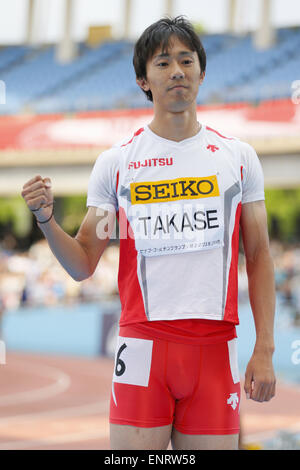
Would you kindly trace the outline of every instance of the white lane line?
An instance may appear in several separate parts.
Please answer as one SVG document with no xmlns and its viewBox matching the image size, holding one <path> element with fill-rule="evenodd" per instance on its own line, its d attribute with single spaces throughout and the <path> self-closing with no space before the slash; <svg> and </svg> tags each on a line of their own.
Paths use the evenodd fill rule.
<svg viewBox="0 0 300 470">
<path fill-rule="evenodd" d="M 61 408 L 52 410 L 43 411 L 35 413 L 28 413 L 11 416 L 0 418 L 0 427 L 7 425 L 13 422 L 22 422 L 27 420 L 29 421 L 33 421 L 50 418 L 54 420 L 55 418 L 76 417 L 74 416 L 89 415 L 99 413 L 108 413 L 109 407 L 109 400 L 97 402 L 85 405 L 81 405 L 72 407 Z"/>
<path fill-rule="evenodd" d="M 69 375 L 54 367 L 42 364 L 38 366 L 30 364 L 26 361 L 17 361 L 17 367 L 14 365 L 9 367 L 23 370 L 21 371 L 26 373 L 26 372 L 50 379 L 54 380 L 55 383 L 41 388 L 18 393 L 0 396 L 0 407 L 5 406 L 40 401 L 53 397 L 64 392 L 70 387 L 71 379 Z"/>
<path fill-rule="evenodd" d="M 20 426 L 28 421 L 30 424 L 36 421 L 40 421 L 50 419 L 54 421 L 59 418 L 68 418 L 107 413 L 103 418 L 104 425 L 107 423 L 107 430 L 100 429 L 88 431 L 83 431 L 75 433 L 51 436 L 37 440 L 30 439 L 21 441 L 13 440 L 0 443 L 0 450 L 28 449 L 45 445 L 51 445 L 91 440 L 95 440 L 103 438 L 109 438 L 108 421 L 107 415 L 109 406 L 109 401 L 102 401 L 86 405 L 73 407 L 35 413 L 29 413 L 21 415 L 13 416 L 0 419 L 0 439 L 1 437 L 1 430 L 5 433 L 5 428 L 10 425 L 15 423 L 16 426 Z"/>
<path fill-rule="evenodd" d="M 0 444 L 0 450 L 13 450 L 26 449 L 51 445 L 85 441 L 90 440 L 97 440 L 103 438 L 109 438 L 109 430 L 102 430 L 101 429 L 88 432 L 83 432 L 68 434 L 57 436 L 50 436 L 46 438 L 42 438 L 38 440 L 12 441 Z"/>
<path fill-rule="evenodd" d="M 28 401 L 44 400 L 50 396 L 54 396 L 66 390 L 71 385 L 71 380 L 69 376 L 57 368 L 43 365 L 38 367 L 19 361 L 19 366 L 24 373 L 24 369 L 42 376 L 56 380 L 56 383 L 40 389 L 10 395 L 0 396 L 0 406 L 11 404 L 21 403 Z M 28 422 L 51 419 L 51 421 L 58 418 L 64 418 L 108 413 L 109 405 L 109 400 L 104 400 L 94 403 L 32 413 L 26 413 L 0 418 L 0 430 L 11 424 L 20 425 Z M 67 442 L 76 442 L 94 439 L 108 438 L 109 434 L 108 430 L 98 430 L 87 431 L 57 436 L 50 436 L 37 441 L 28 439 L 19 442 L 15 440 L 6 442 L 0 444 L 0 449 L 31 448 L 35 446 L 59 444 Z M 105 420 L 109 421 L 106 416 Z"/>
</svg>

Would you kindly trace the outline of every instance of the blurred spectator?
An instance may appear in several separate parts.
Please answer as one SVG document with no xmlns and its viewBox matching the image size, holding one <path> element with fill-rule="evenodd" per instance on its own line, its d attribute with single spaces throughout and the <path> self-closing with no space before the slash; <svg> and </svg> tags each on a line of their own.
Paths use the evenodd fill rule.
<svg viewBox="0 0 300 470">
<path fill-rule="evenodd" d="M 70 276 L 60 265 L 49 248 L 46 240 L 41 240 L 33 245 L 27 252 L 21 253 L 0 249 L 0 297 L 5 308 L 9 310 L 23 306 L 54 305 L 61 303 L 67 303 L 81 301 L 89 302 L 112 297 L 118 294 L 117 280 L 119 248 L 112 244 L 107 247 L 93 276 L 86 280 L 79 283 L 73 280 Z"/>
<path fill-rule="evenodd" d="M 277 300 L 278 312 L 282 317 L 280 321 L 288 325 L 300 325 L 300 246 L 296 245 L 286 246 L 277 241 L 270 241 L 271 251 L 274 262 Z M 249 302 L 248 291 L 248 280 L 246 275 L 245 258 L 243 254 L 240 254 L 239 263 L 239 303 Z"/>
</svg>

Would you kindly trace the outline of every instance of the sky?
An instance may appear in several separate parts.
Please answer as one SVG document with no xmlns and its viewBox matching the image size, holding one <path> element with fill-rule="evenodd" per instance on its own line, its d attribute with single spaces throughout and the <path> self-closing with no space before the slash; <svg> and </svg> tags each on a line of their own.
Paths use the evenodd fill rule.
<svg viewBox="0 0 300 470">
<path fill-rule="evenodd" d="M 116 37 L 121 37 L 123 33 L 123 21 L 125 8 L 125 0 L 74 0 L 74 11 L 72 33 L 74 40 L 82 42 L 86 39 L 89 25 L 111 24 Z M 220 32 L 225 31 L 228 23 L 228 8 L 229 0 L 174 0 L 174 15 L 184 14 L 193 22 L 199 22 L 206 28 L 207 32 Z M 35 13 L 35 40 L 40 43 L 55 43 L 62 37 L 64 19 L 63 10 L 64 0 L 36 0 L 37 7 Z M 23 42 L 26 36 L 26 20 L 28 0 L 0 0 L 0 44 L 19 44 Z M 132 0 L 132 12 L 130 33 L 131 39 L 136 39 L 148 25 L 155 21 L 165 14 L 165 0 L 152 0 L 148 3 L 144 0 Z M 272 24 L 277 27 L 284 26 L 293 26 L 300 25 L 300 0 L 272 0 Z M 238 5 L 237 14 L 237 29 L 242 30 L 254 30 L 259 22 L 262 0 L 237 0 Z"/>
</svg>

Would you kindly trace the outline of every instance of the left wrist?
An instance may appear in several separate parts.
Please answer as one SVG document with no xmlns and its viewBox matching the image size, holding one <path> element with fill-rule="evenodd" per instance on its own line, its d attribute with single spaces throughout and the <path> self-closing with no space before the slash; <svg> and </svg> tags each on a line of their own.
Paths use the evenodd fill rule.
<svg viewBox="0 0 300 470">
<path fill-rule="evenodd" d="M 271 355 L 272 356 L 275 350 L 275 348 L 274 343 L 263 343 L 257 342 L 255 345 L 254 349 L 254 353 L 257 354 Z"/>
</svg>

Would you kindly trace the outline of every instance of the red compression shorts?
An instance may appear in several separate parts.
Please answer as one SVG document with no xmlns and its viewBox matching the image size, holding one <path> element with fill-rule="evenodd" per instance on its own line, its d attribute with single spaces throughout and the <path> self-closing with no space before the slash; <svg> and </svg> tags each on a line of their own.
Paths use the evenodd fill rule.
<svg viewBox="0 0 300 470">
<path fill-rule="evenodd" d="M 117 343 L 110 409 L 110 423 L 129 425 L 140 427 L 155 427 L 173 424 L 178 431 L 185 434 L 211 434 L 218 435 L 239 433 L 240 388 L 236 349 L 236 339 L 217 344 L 201 345 L 193 345 L 181 344 L 159 339 L 151 339 L 145 335 L 131 331 L 129 327 L 124 327 L 120 332 Z"/>
</svg>

